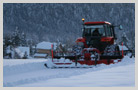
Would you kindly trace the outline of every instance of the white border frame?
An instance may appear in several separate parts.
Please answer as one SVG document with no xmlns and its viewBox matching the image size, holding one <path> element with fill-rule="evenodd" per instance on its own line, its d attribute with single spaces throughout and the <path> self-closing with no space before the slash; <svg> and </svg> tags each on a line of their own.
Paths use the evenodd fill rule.
<svg viewBox="0 0 138 90">
<path fill-rule="evenodd" d="M 106 88 L 108 87 L 84 87 L 86 88 L 82 87 L 72 87 L 74 88 L 70 87 L 69 88 L 57 87 L 59 88 L 55 87 L 51 87 L 53 88 L 47 87 L 29 87 L 31 88 L 27 87 L 22 87 L 24 88 L 16 87 L 11 88 L 7 87 L 3 87 L 3 3 L 135 3 L 135 44 L 136 44 L 135 46 L 137 45 L 137 41 L 136 43 L 137 37 L 136 35 L 137 33 L 137 28 L 138 26 L 136 26 L 137 22 L 137 18 L 136 16 L 138 15 L 137 12 L 137 3 L 136 3 L 138 0 L 0 0 L 0 51 L 1 49 L 0 54 L 0 90 L 6 89 L 10 89 L 10 90 L 12 89 L 17 90 L 21 89 L 22 90 L 27 89 L 31 90 L 29 89 L 35 90 L 40 89 L 44 90 L 49 89 L 56 89 L 61 90 L 70 89 L 68 90 L 73 89 L 77 90 L 76 89 L 82 90 L 86 89 L 90 90 L 95 89 L 105 89 L 107 90 L 116 89 L 114 90 L 118 89 L 122 90 L 123 88 L 123 90 L 127 89 L 125 90 L 132 89 L 130 90 L 138 88 L 137 87 L 137 82 L 138 78 L 136 77 L 135 78 L 135 87 L 113 87 L 115 88 L 110 87 Z M 136 67 L 137 61 L 136 62 L 137 58 L 136 56 L 135 62 L 136 60 L 135 65 L 135 76 L 137 76 L 138 76 L 136 69 L 137 65 Z M 137 49 L 138 51 L 137 47 L 135 47 L 136 55 L 137 53 Z"/>
</svg>

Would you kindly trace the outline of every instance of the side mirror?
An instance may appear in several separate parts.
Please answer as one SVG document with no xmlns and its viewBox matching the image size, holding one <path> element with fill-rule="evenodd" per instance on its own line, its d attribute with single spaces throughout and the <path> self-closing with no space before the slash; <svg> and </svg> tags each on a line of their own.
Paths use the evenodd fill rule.
<svg viewBox="0 0 138 90">
<path fill-rule="evenodd" d="M 122 25 L 119 25 L 119 29 L 122 30 L 123 30 L 123 29 Z"/>
</svg>

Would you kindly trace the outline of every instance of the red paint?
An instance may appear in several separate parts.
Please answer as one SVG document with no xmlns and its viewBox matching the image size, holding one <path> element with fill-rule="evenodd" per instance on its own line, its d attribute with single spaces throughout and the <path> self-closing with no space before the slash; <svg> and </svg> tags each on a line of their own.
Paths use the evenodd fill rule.
<svg viewBox="0 0 138 90">
<path fill-rule="evenodd" d="M 124 57 L 123 50 L 123 41 L 122 44 L 122 57 Z"/>
<path fill-rule="evenodd" d="M 88 48 L 88 45 L 86 43 L 86 38 L 81 37 L 77 39 L 76 42 L 77 43 L 82 42 L 84 44 L 85 48 Z"/>
<path fill-rule="evenodd" d="M 105 21 L 100 21 L 98 22 L 86 22 L 83 24 L 88 25 L 96 25 L 109 24 L 110 26 L 110 23 Z"/>
<path fill-rule="evenodd" d="M 55 63 L 53 64 L 60 65 L 69 65 L 73 63 Z"/>
<path fill-rule="evenodd" d="M 84 64 L 89 65 L 95 65 L 95 61 L 91 61 L 91 60 L 88 61 L 84 60 L 86 61 L 79 61 L 77 62 L 81 64 L 82 65 L 86 65 Z M 107 61 L 105 60 L 101 60 L 96 62 L 98 63 L 96 64 L 103 64 L 101 63 L 107 64 Z"/>
<path fill-rule="evenodd" d="M 109 42 L 110 44 L 114 44 L 114 38 L 112 37 L 102 37 L 101 40 L 101 42 Z"/>
<path fill-rule="evenodd" d="M 53 61 L 54 56 L 53 53 L 53 45 L 52 43 L 51 47 L 52 59 L 52 63 Z"/>
<path fill-rule="evenodd" d="M 110 60 L 109 64 L 107 60 L 108 59 L 105 59 L 97 61 L 97 64 L 106 64 L 106 65 L 110 64 L 114 64 L 114 60 Z M 78 61 L 78 63 L 80 63 L 82 65 L 95 65 L 95 61 L 90 61 L 92 60 L 87 61 L 86 60 L 82 61 Z M 121 62 L 121 60 L 118 60 L 118 62 Z"/>
<path fill-rule="evenodd" d="M 115 64 L 114 60 L 117 60 L 115 59 L 111 59 L 109 63 L 107 59 L 103 59 L 98 61 L 97 60 L 97 64 L 104 64 L 108 65 L 111 64 Z M 81 61 L 77 61 L 79 64 L 84 65 L 95 65 L 95 61 L 87 60 L 83 60 Z M 71 65 L 73 63 L 55 63 L 53 64 L 60 65 Z M 115 63 L 121 62 L 122 61 L 120 60 L 122 59 L 118 60 L 119 61 Z M 75 61 L 76 60 L 72 60 L 74 64 Z"/>
<path fill-rule="evenodd" d="M 121 62 L 121 60 L 118 60 L 118 62 Z"/>
<path fill-rule="evenodd" d="M 86 41 L 85 38 L 81 37 L 77 39 L 76 42 L 85 42 Z"/>
<path fill-rule="evenodd" d="M 89 53 L 85 53 L 84 55 L 84 59 L 87 61 L 91 59 L 90 55 L 91 57 L 91 54 Z"/>
</svg>

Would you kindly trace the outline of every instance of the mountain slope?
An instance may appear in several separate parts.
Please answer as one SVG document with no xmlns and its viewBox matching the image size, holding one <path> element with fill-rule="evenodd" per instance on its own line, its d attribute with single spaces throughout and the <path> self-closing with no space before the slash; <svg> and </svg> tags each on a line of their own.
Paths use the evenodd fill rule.
<svg viewBox="0 0 138 90">
<path fill-rule="evenodd" d="M 121 36 L 122 32 L 126 32 L 126 33 L 129 39 L 135 35 L 135 4 L 133 3 L 83 3 L 85 4 L 77 3 L 44 3 L 38 4 L 34 3 L 28 4 L 23 4 L 19 3 L 15 4 L 4 3 L 3 5 L 4 25 L 4 35 L 13 32 L 17 26 L 22 32 L 23 32 L 27 33 L 27 37 L 30 38 L 34 38 L 32 39 L 37 41 L 35 42 L 46 41 L 55 41 L 59 40 L 64 43 L 68 40 L 72 39 L 74 43 L 76 38 L 81 36 L 82 32 L 81 30 L 82 26 L 82 23 L 81 18 L 85 18 L 87 22 L 88 21 L 108 21 L 116 25 L 120 24 L 124 26 L 124 31 L 117 31 L 117 34 L 119 38 L 118 40 L 121 40 Z"/>
</svg>

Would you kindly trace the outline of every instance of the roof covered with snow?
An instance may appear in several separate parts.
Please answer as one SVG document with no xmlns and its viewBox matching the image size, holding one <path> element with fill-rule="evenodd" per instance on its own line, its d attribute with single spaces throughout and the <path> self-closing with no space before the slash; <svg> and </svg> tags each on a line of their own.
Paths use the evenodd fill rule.
<svg viewBox="0 0 138 90">
<path fill-rule="evenodd" d="M 125 46 L 123 46 L 119 45 L 119 49 L 122 50 L 123 47 L 123 50 L 127 50 L 129 49 Z"/>
<path fill-rule="evenodd" d="M 30 48 L 28 47 L 18 47 L 16 48 L 15 49 L 15 50 L 21 58 L 22 57 L 25 55 L 25 51 L 28 57 L 30 53 Z"/>
<path fill-rule="evenodd" d="M 43 42 L 38 43 L 36 47 L 38 49 L 51 49 L 51 45 L 53 44 L 54 46 L 54 50 L 56 47 L 56 43 L 47 42 L 43 41 Z"/>
</svg>

